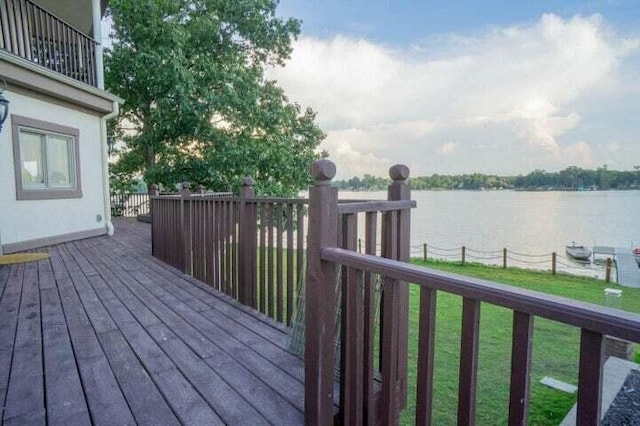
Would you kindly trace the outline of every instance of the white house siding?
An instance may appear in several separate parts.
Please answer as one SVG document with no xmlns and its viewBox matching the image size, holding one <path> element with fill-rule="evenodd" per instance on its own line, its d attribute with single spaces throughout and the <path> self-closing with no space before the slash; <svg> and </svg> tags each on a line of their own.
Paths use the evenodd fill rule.
<svg viewBox="0 0 640 426">
<path fill-rule="evenodd" d="M 102 160 L 100 142 L 100 116 L 47 101 L 21 93 L 7 91 L 3 94 L 10 102 L 10 113 L 74 128 L 79 130 L 79 150 L 81 174 L 82 197 L 76 199 L 32 200 L 17 200 L 12 139 L 11 116 L 7 118 L 0 134 L 0 243 L 4 245 L 72 234 L 106 231 L 104 216 L 104 199 L 102 173 Z"/>
</svg>

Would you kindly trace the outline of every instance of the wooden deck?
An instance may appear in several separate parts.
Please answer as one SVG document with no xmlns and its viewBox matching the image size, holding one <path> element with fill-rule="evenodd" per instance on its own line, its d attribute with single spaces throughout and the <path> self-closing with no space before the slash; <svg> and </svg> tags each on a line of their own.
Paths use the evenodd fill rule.
<svg viewBox="0 0 640 426">
<path fill-rule="evenodd" d="M 149 225 L 123 220 L 116 222 L 116 236 L 89 239 L 47 248 L 50 260 L 0 267 L 0 423 L 8 425 L 19 424 L 147 424 L 154 425 L 177 424 L 303 424 L 303 362 L 286 351 L 286 331 L 278 324 L 151 257 Z"/>
</svg>

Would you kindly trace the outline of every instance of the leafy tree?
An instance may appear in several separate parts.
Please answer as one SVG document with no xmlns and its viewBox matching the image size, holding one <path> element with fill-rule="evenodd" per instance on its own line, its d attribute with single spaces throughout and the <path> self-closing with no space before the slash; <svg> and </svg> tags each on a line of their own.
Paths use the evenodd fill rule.
<svg viewBox="0 0 640 426">
<path fill-rule="evenodd" d="M 299 20 L 276 18 L 277 0 L 112 0 L 109 5 L 113 24 L 113 46 L 105 54 L 105 83 L 107 88 L 124 99 L 115 133 L 127 146 L 114 168 L 117 175 L 143 175 L 145 180 L 170 186 L 184 179 L 218 191 L 236 187 L 243 176 L 250 175 L 256 182 L 256 189 L 263 194 L 293 195 L 307 183 L 309 163 L 319 156 L 315 149 L 325 136 L 315 123 L 315 113 L 289 101 L 280 87 L 265 78 L 264 69 L 269 66 L 282 66 L 291 53 L 291 42 L 299 33 Z"/>
</svg>

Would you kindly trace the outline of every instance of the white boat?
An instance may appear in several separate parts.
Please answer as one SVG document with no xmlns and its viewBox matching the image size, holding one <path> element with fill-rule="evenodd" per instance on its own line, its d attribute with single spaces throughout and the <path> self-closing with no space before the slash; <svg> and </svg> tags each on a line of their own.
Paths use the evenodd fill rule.
<svg viewBox="0 0 640 426">
<path fill-rule="evenodd" d="M 574 259 L 579 260 L 589 260 L 592 254 L 590 249 L 586 247 L 581 245 L 576 245 L 574 241 L 571 245 L 566 245 L 566 251 L 567 255 L 568 255 Z"/>
</svg>

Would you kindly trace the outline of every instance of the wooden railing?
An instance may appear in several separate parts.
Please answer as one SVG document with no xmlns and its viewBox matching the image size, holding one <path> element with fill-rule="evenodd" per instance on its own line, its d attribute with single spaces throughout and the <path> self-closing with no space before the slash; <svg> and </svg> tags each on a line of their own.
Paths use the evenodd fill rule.
<svg viewBox="0 0 640 426">
<path fill-rule="evenodd" d="M 313 297 L 300 300 L 305 284 L 304 276 L 307 247 L 306 242 L 317 229 L 307 227 L 306 215 L 309 199 L 255 198 L 252 179 L 245 178 L 240 195 L 236 197 L 225 194 L 193 194 L 186 185 L 178 195 L 157 195 L 155 186 L 151 185 L 152 237 L 152 252 L 155 257 L 210 285 L 220 291 L 288 326 L 300 327 L 293 321 L 304 321 L 304 315 L 312 314 L 321 306 Z M 405 407 L 407 396 L 408 295 L 406 286 L 399 285 L 394 292 L 380 292 L 380 287 L 371 274 L 363 275 L 368 284 L 363 295 L 366 306 L 365 310 L 345 309 L 345 316 L 336 315 L 342 306 L 352 307 L 354 296 L 353 276 L 346 273 L 332 283 L 333 331 L 330 344 L 322 349 L 341 360 L 336 370 L 341 378 L 340 406 L 347 407 L 353 403 L 352 382 L 357 379 L 342 373 L 354 371 L 351 363 L 362 358 L 353 356 L 353 349 L 367 355 L 363 364 L 380 376 L 379 367 L 384 359 L 391 359 L 387 351 L 392 348 L 400 353 L 389 372 L 398 391 L 393 396 L 398 407 Z M 390 188 L 388 200 L 376 201 L 344 200 L 338 205 L 331 238 L 333 246 L 355 251 L 357 236 L 362 233 L 365 252 L 407 262 L 409 255 L 409 212 L 416 204 L 409 199 L 408 187 L 402 175 Z M 366 388 L 369 413 L 367 419 L 373 420 L 381 397 L 379 387 L 371 375 Z M 353 334 L 352 322 L 362 320 L 368 325 L 363 331 L 366 344 L 355 348 L 347 342 L 362 338 Z M 381 329 L 388 333 L 388 325 L 393 326 L 394 345 L 384 345 L 374 341 Z M 392 321 L 388 319 L 393 311 L 406 313 Z M 292 350 L 303 350 L 292 342 Z"/>
<path fill-rule="evenodd" d="M 254 198 L 251 178 L 244 179 L 240 196 L 235 197 L 228 193 L 208 194 L 192 193 L 185 187 L 178 196 L 152 196 L 152 251 L 154 256 L 280 322 L 290 326 L 297 306 L 298 289 L 304 270 L 305 212 L 307 201 L 302 199 Z"/>
<path fill-rule="evenodd" d="M 0 48 L 57 72 L 92 86 L 96 87 L 95 50 L 96 42 L 90 37 L 61 20 L 51 13 L 29 0 L 0 0 Z"/>
<path fill-rule="evenodd" d="M 305 371 L 305 415 L 307 424 L 333 424 L 332 406 L 333 402 L 334 358 L 331 350 L 335 328 L 336 298 L 334 282 L 344 276 L 342 295 L 343 357 L 341 375 L 341 421 L 347 424 L 397 424 L 403 400 L 402 389 L 398 382 L 400 367 L 407 360 L 400 335 L 407 311 L 404 305 L 407 284 L 420 286 L 419 330 L 417 363 L 416 424 L 431 425 L 433 387 L 436 305 L 438 291 L 463 297 L 458 396 L 457 424 L 470 425 L 475 423 L 480 308 L 483 303 L 504 307 L 513 311 L 513 320 L 508 423 L 515 425 L 527 425 L 534 317 L 546 318 L 579 328 L 581 332 L 578 386 L 577 425 L 597 425 L 600 421 L 603 351 L 603 339 L 605 335 L 640 343 L 640 315 L 448 273 L 435 271 L 374 255 L 370 245 L 365 254 L 356 253 L 353 226 L 348 224 L 348 248 L 338 248 L 335 243 L 340 232 L 336 224 L 340 210 L 336 190 L 329 185 L 336 167 L 326 159 L 314 163 L 313 174 L 316 184 L 310 189 L 307 288 Z M 391 210 L 382 221 L 383 248 L 403 260 L 404 238 L 408 228 L 408 213 Z M 372 360 L 375 343 L 370 323 L 371 310 L 370 289 L 375 275 L 384 283 L 381 310 L 382 319 L 379 340 L 380 392 L 375 392 L 377 373 Z M 389 194 L 399 193 L 408 198 L 408 188 L 404 182 L 409 169 L 396 166 L 390 172 L 393 181 Z"/>
<path fill-rule="evenodd" d="M 110 194 L 111 212 L 112 217 L 136 217 L 139 215 L 144 215 L 149 213 L 149 193 L 137 193 L 129 192 L 125 193 L 119 192 L 113 192 Z"/>
</svg>

